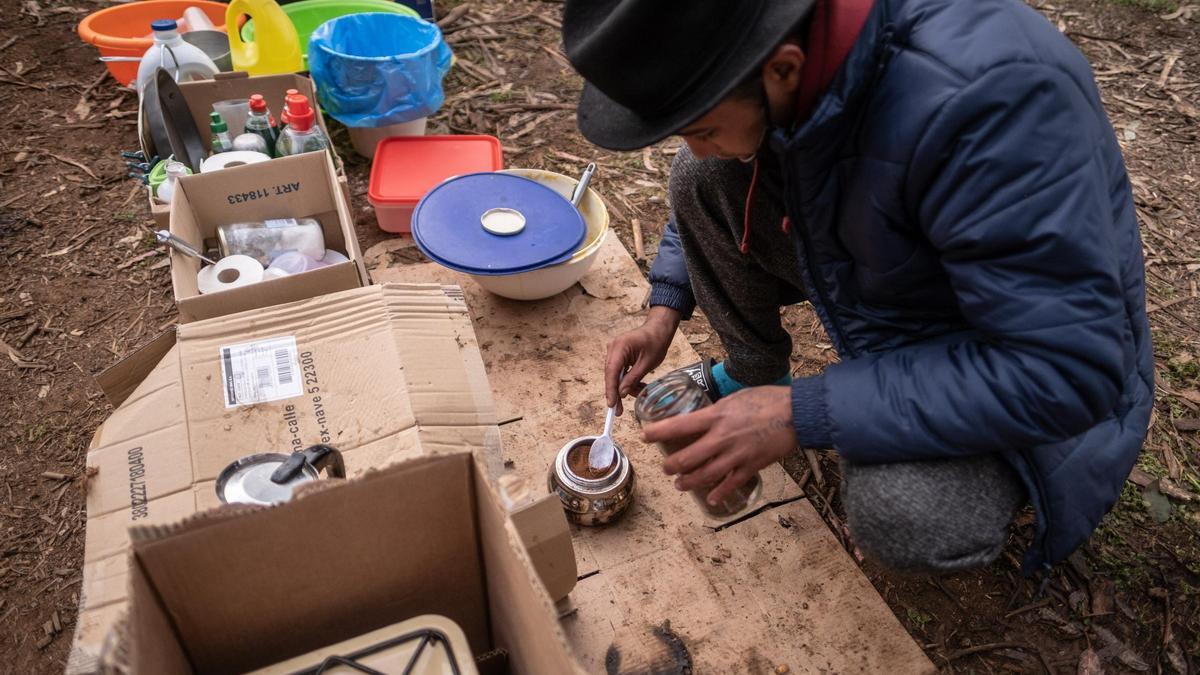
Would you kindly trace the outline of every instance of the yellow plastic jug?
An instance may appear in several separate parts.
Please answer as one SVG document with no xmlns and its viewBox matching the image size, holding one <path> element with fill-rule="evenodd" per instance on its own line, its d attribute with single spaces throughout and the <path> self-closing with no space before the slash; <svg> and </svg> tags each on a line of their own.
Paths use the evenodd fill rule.
<svg viewBox="0 0 1200 675">
<path fill-rule="evenodd" d="M 226 13 L 232 65 L 235 70 L 246 71 L 253 75 L 292 73 L 303 70 L 303 60 L 297 32 L 294 25 L 277 3 L 272 0 L 231 0 Z M 254 40 L 250 42 L 243 41 L 240 32 L 243 17 L 248 15 L 254 19 Z"/>
</svg>

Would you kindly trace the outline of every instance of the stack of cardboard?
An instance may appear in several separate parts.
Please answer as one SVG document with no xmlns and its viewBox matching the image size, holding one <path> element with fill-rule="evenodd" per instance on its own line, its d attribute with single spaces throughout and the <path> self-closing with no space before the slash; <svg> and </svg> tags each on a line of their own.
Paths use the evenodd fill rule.
<svg viewBox="0 0 1200 675">
<path fill-rule="evenodd" d="M 430 613 L 448 617 L 465 633 L 472 653 L 456 658 L 479 663 L 481 672 L 568 675 L 581 672 L 572 657 L 547 595 L 538 583 L 519 536 L 493 490 L 484 468 L 467 452 L 449 452 L 441 457 L 412 459 L 345 484 L 305 494 L 280 507 L 240 514 L 236 509 L 208 513 L 160 531 L 139 531 L 133 550 L 131 613 L 120 651 L 111 656 L 137 673 L 245 672 L 415 616 Z"/>
<path fill-rule="evenodd" d="M 431 284 L 368 284 L 337 159 L 324 151 L 180 179 L 169 217 L 170 232 L 199 246 L 222 224 L 308 216 L 322 223 L 327 247 L 347 255 L 349 262 L 202 296 L 196 283 L 199 261 L 171 251 L 172 279 L 181 323 L 97 378 L 116 410 L 95 434 L 88 453 L 87 523 L 82 601 L 68 672 L 94 672 L 107 662 L 145 673 L 247 671 L 422 614 L 445 614 L 462 628 L 486 672 L 570 673 L 577 669 L 555 619 L 553 605 L 576 581 L 569 534 L 559 505 L 542 500 L 510 515 L 489 483 L 499 471 L 499 436 L 490 388 L 460 289 Z M 342 451 L 349 481 L 275 507 L 221 506 L 214 483 L 224 466 L 251 453 L 291 453 L 320 442 Z M 204 107 L 249 86 L 244 79 L 184 86 Z M 301 84 L 298 76 L 280 76 L 279 89 Z M 519 534 L 513 520 L 531 525 Z"/>
</svg>

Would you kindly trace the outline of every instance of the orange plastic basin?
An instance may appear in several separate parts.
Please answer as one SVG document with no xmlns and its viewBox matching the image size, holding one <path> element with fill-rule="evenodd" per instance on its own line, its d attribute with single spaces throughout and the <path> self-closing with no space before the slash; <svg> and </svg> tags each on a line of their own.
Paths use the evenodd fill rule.
<svg viewBox="0 0 1200 675">
<path fill-rule="evenodd" d="M 150 23 L 157 19 L 179 19 L 187 7 L 197 7 L 202 9 L 212 22 L 217 30 L 225 30 L 225 14 L 227 5 L 207 0 L 141 0 L 96 11 L 88 16 L 78 25 L 78 34 L 84 41 L 97 47 L 101 56 L 128 56 L 141 57 L 152 44 Z M 123 85 L 131 84 L 137 77 L 138 62 L 110 62 L 105 64 L 110 74 Z"/>
</svg>

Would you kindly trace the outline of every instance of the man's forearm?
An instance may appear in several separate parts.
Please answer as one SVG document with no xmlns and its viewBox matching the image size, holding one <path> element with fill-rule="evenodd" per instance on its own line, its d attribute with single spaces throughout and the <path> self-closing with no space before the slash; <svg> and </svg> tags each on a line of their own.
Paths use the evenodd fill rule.
<svg viewBox="0 0 1200 675">
<path fill-rule="evenodd" d="M 682 313 L 676 309 L 663 305 L 650 306 L 645 323 L 645 324 L 672 336 L 677 329 L 682 319 Z"/>
</svg>

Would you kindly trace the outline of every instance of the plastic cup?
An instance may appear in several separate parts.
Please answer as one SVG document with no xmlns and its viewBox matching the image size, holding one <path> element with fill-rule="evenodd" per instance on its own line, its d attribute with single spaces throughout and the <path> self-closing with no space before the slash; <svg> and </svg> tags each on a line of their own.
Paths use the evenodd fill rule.
<svg viewBox="0 0 1200 675">
<path fill-rule="evenodd" d="M 213 103 L 213 109 L 220 114 L 222 118 L 227 124 L 231 137 L 235 137 L 245 132 L 245 125 L 249 115 L 249 99 L 231 99 Z"/>
</svg>

